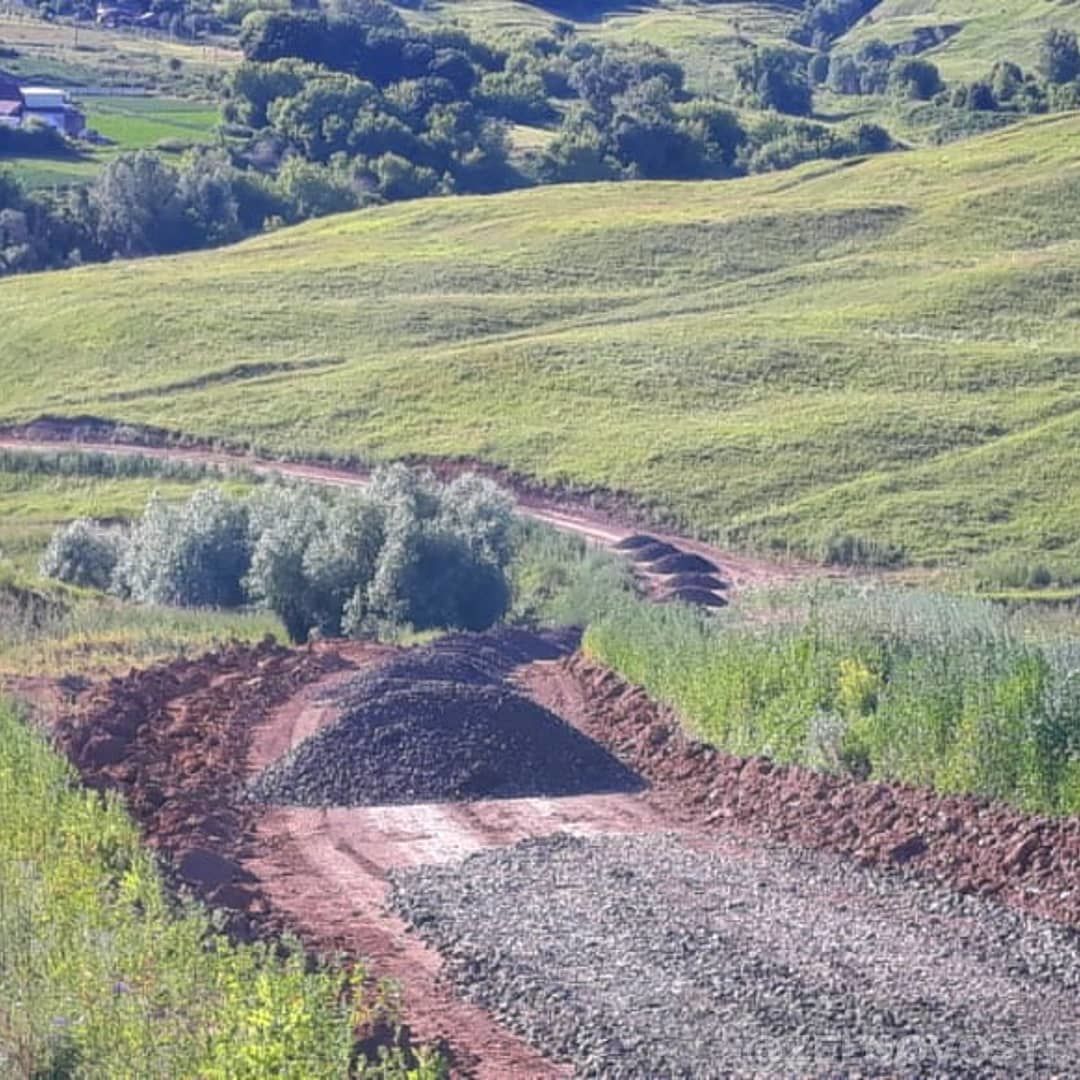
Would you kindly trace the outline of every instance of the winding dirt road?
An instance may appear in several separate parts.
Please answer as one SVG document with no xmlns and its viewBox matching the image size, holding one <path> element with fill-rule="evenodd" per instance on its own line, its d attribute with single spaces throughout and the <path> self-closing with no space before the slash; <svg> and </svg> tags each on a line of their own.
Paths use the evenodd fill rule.
<svg viewBox="0 0 1080 1080">
<path fill-rule="evenodd" d="M 116 438 L 86 437 L 79 427 L 48 420 L 18 428 L 0 429 L 0 450 L 46 453 L 68 450 L 132 457 L 136 456 L 229 469 L 244 469 L 263 475 L 276 475 L 332 487 L 363 487 L 370 479 L 370 470 L 325 465 L 311 462 L 277 461 L 242 452 L 199 446 L 129 442 Z M 548 524 L 562 532 L 580 536 L 597 545 L 608 548 L 639 531 L 629 519 L 588 508 L 559 497 L 520 487 L 504 474 L 481 465 L 457 464 L 434 464 L 435 471 L 444 476 L 471 471 L 486 472 L 513 493 L 520 515 Z M 821 566 L 793 561 L 778 563 L 725 551 L 692 538 L 648 529 L 649 534 L 684 551 L 698 554 L 717 564 L 736 591 L 751 585 L 788 582 L 826 574 Z"/>
</svg>

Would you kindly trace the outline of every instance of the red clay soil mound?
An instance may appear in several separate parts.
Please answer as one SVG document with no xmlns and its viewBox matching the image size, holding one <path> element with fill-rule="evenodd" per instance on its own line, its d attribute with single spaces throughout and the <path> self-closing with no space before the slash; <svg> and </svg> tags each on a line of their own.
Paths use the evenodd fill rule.
<svg viewBox="0 0 1080 1080">
<path fill-rule="evenodd" d="M 647 534 L 635 534 L 615 543 L 612 547 L 616 550 L 629 552 L 641 548 L 660 544 L 664 543 L 655 537 Z"/>
<path fill-rule="evenodd" d="M 244 847 L 251 811 L 234 797 L 244 776 L 246 750 L 252 726 L 309 682 L 348 664 L 335 654 L 286 650 L 269 640 L 256 647 L 232 645 L 194 660 L 178 660 L 105 681 L 84 695 L 77 710 L 57 723 L 55 736 L 90 788 L 119 791 L 150 844 L 166 855 L 177 875 L 208 904 L 258 916 L 266 908 L 236 861 Z M 237 919 L 236 930 L 251 929 L 246 919 Z"/>
<path fill-rule="evenodd" d="M 710 590 L 697 588 L 677 588 L 666 590 L 658 595 L 661 602 L 675 602 L 712 608 L 718 608 L 727 606 L 728 602 L 725 598 Z"/>
<path fill-rule="evenodd" d="M 963 892 L 994 896 L 1010 906 L 1080 928 L 1080 817 L 1054 818 L 1030 814 L 980 797 L 946 796 L 906 785 L 865 782 L 795 766 L 779 766 L 765 759 L 732 756 L 686 737 L 672 711 L 651 701 L 643 689 L 625 683 L 610 671 L 576 654 L 559 665 L 580 692 L 581 714 L 574 718 L 582 730 L 617 754 L 685 815 L 708 826 L 750 832 L 778 842 L 831 851 L 871 864 L 905 867 Z"/>
<path fill-rule="evenodd" d="M 719 569 L 713 562 L 697 554 L 681 552 L 677 552 L 655 560 L 650 560 L 649 570 L 655 573 L 664 574 L 701 573 L 710 574 L 715 572 Z"/>
<path fill-rule="evenodd" d="M 695 589 L 703 589 L 711 591 L 726 591 L 730 585 L 715 575 L 702 573 L 676 574 L 665 582 L 666 587 L 673 590 L 686 588 Z"/>
<path fill-rule="evenodd" d="M 630 559 L 636 563 L 651 563 L 663 557 L 678 553 L 678 549 L 672 545 L 664 542 L 657 542 L 652 544 L 636 548 L 628 552 Z"/>
</svg>

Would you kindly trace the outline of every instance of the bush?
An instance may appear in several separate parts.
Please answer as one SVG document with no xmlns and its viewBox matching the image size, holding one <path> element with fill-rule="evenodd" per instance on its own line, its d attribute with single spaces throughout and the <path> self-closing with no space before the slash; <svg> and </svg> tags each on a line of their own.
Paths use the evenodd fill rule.
<svg viewBox="0 0 1080 1080">
<path fill-rule="evenodd" d="M 117 529 L 107 529 L 88 519 L 78 519 L 63 527 L 54 534 L 40 561 L 39 572 L 44 576 L 74 585 L 105 590 L 111 587 L 125 541 L 124 534 Z"/>
<path fill-rule="evenodd" d="M 745 97 L 758 107 L 798 116 L 808 116 L 812 110 L 812 95 L 805 56 L 796 51 L 771 47 L 754 49 L 751 59 L 739 63 L 736 67 L 736 78 Z"/>
<path fill-rule="evenodd" d="M 1051 84 L 1064 84 L 1080 77 L 1080 47 L 1075 33 L 1058 28 L 1051 28 L 1046 33 L 1041 43 L 1038 65 L 1039 71 Z"/>
<path fill-rule="evenodd" d="M 135 524 L 116 570 L 116 590 L 137 602 L 183 606 L 237 607 L 245 600 L 241 583 L 250 561 L 247 527 L 247 508 L 243 503 L 230 499 L 216 487 L 198 489 L 182 507 L 173 507 L 154 495 L 140 520 Z"/>
<path fill-rule="evenodd" d="M 942 90 L 944 86 L 937 67 L 928 61 L 917 59 L 907 59 L 891 68 L 890 82 L 904 95 L 915 100 L 929 100 Z"/>
</svg>

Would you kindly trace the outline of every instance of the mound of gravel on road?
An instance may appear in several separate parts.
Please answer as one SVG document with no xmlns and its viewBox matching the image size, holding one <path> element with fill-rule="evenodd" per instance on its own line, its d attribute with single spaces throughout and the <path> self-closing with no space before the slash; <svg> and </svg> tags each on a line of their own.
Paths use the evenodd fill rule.
<svg viewBox="0 0 1080 1080">
<path fill-rule="evenodd" d="M 715 608 L 727 606 L 728 601 L 723 597 L 709 590 L 694 588 L 678 588 L 667 590 L 659 595 L 662 602 L 679 602 L 692 605 Z"/>
<path fill-rule="evenodd" d="M 715 572 L 719 569 L 713 562 L 697 554 L 682 552 L 676 552 L 655 560 L 650 560 L 650 571 L 661 574 L 704 573 L 710 574 Z"/>
<path fill-rule="evenodd" d="M 576 1076 L 621 1078 L 751 1076 L 1007 1077 L 1075 1075 L 1080 1048 L 1076 1001 L 1080 988 L 1080 935 L 1018 916 L 988 902 L 943 891 L 895 874 L 874 873 L 827 856 L 750 846 L 714 853 L 691 850 L 670 835 L 581 839 L 558 835 L 472 855 L 458 865 L 427 866 L 392 873 L 392 906 L 445 956 L 449 976 L 464 996 L 482 1005 L 549 1056 L 574 1063 Z"/>
<path fill-rule="evenodd" d="M 341 693 L 342 719 L 307 739 L 257 777 L 249 792 L 259 802 L 302 806 L 354 806 L 634 791 L 644 786 L 635 773 L 571 725 L 523 696 L 504 678 L 509 671 L 530 659 L 562 657 L 572 639 L 502 631 L 488 635 L 462 634 L 401 655 L 370 675 L 362 676 Z"/>
<path fill-rule="evenodd" d="M 628 553 L 631 560 L 640 563 L 651 563 L 658 559 L 678 553 L 678 549 L 669 543 L 657 542 L 652 544 L 635 548 Z"/>
<path fill-rule="evenodd" d="M 658 538 L 647 534 L 635 534 L 613 544 L 614 549 L 621 551 L 631 551 L 635 549 L 662 543 Z"/>
<path fill-rule="evenodd" d="M 691 588 L 702 589 L 710 591 L 726 591 L 729 587 L 729 583 L 712 574 L 700 573 L 681 573 L 673 576 L 664 583 L 670 589 Z"/>
</svg>

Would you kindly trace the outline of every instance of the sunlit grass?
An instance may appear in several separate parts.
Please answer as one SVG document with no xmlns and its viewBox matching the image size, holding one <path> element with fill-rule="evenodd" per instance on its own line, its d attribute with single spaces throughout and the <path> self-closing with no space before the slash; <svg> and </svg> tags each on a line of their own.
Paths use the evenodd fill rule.
<svg viewBox="0 0 1080 1080">
<path fill-rule="evenodd" d="M 1080 634 L 1075 623 L 1009 614 L 989 603 L 916 591 L 820 588 L 762 596 L 749 612 L 704 615 L 682 606 L 656 607 L 630 601 L 592 621 L 585 638 L 585 651 L 677 709 L 700 737 L 730 752 L 932 787 L 942 792 L 986 795 L 1038 812 L 1080 814 Z"/>
<path fill-rule="evenodd" d="M 355 453 L 378 460 L 410 454 L 477 457 L 552 483 L 625 491 L 649 512 L 729 543 L 770 551 L 812 551 L 837 530 L 870 537 L 918 562 L 961 563 L 994 550 L 1077 561 L 1080 495 L 1072 460 L 1077 433 L 1076 300 L 1080 246 L 1080 117 L 1048 117 L 958 146 L 803 167 L 792 172 L 728 182 L 562 186 L 482 198 L 431 199 L 312 222 L 219 251 L 10 279 L 0 284 L 5 320 L 0 417 L 26 420 L 42 412 L 101 415 L 302 453 Z"/>
<path fill-rule="evenodd" d="M 0 1075 L 26 1077 L 107 1077 L 119 1080 L 173 1080 L 178 1077 L 259 1080 L 269 1077 L 336 1080 L 349 1075 L 356 1027 L 379 1005 L 361 986 L 362 970 L 311 969 L 298 945 L 282 960 L 270 946 L 234 946 L 214 930 L 206 914 L 194 905 L 174 910 L 151 856 L 118 801 L 80 788 L 67 764 L 0 700 L 0 983 Z M 435 1064 L 413 1074 L 391 1061 L 387 1077 L 436 1077 Z"/>
</svg>

